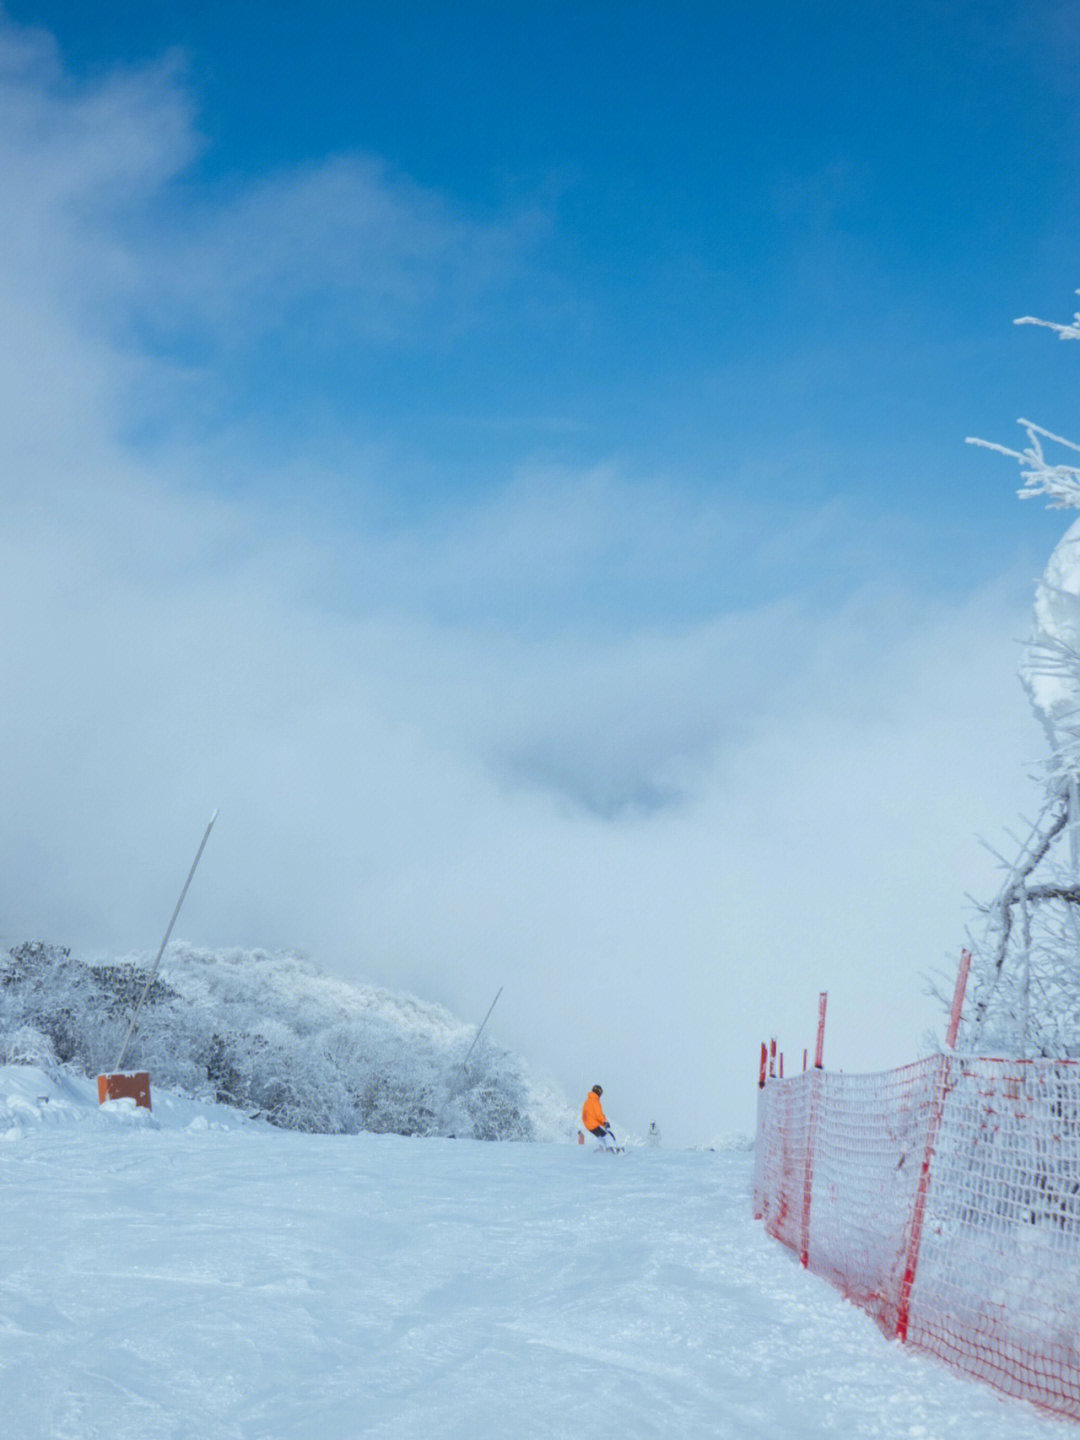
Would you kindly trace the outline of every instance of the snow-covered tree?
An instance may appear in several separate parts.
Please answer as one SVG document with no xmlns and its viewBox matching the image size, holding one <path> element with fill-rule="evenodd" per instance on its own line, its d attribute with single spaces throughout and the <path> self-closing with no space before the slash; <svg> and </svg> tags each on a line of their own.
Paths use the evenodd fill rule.
<svg viewBox="0 0 1080 1440">
<path fill-rule="evenodd" d="M 1025 648 L 1020 677 L 1046 734 L 1049 748 L 1040 810 L 1013 859 L 1002 861 L 1006 877 L 996 898 L 983 908 L 982 932 L 973 937 L 973 997 L 964 1039 L 969 1047 L 1008 1053 L 1062 1057 L 1080 1055 L 1080 519 L 1072 525 L 1055 548 L 1036 592 L 1032 629 Z M 1045 497 L 1050 508 L 1080 508 L 1080 468 L 1072 457 L 1080 454 L 1080 446 L 1022 418 L 1027 444 L 1021 451 L 981 440 L 970 441 L 1015 459 L 1022 469 L 1021 498 Z M 1024 316 L 1015 323 L 1045 326 L 1064 340 L 1080 340 L 1080 312 L 1064 325 Z"/>
<path fill-rule="evenodd" d="M 207 951 L 173 943 L 146 995 L 127 1055 L 129 1068 L 150 1070 L 153 1083 L 233 1105 L 285 1128 L 326 1133 L 373 1132 L 520 1140 L 565 1138 L 571 1133 L 572 1115 L 564 1100 L 529 1074 L 523 1062 L 441 1008 L 408 995 L 331 979 L 300 956 L 241 950 Z M 91 1075 L 112 1069 L 147 976 L 146 966 L 129 961 L 90 965 L 71 955 L 69 949 L 32 942 L 0 954 L 0 1063 L 35 1063 L 47 1069 L 67 1064 Z"/>
</svg>

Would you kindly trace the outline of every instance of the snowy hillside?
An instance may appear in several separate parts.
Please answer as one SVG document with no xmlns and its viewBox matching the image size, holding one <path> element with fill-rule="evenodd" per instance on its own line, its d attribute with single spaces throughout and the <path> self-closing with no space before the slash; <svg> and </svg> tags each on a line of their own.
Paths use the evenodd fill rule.
<svg viewBox="0 0 1080 1440">
<path fill-rule="evenodd" d="M 123 1068 L 149 1070 L 153 1085 L 175 1086 L 196 1098 L 215 1099 L 264 1116 L 283 1128 L 328 1133 L 372 1132 L 500 1139 L 570 1139 L 577 1117 L 564 1098 L 528 1073 L 522 1061 L 442 1008 L 408 995 L 332 979 L 295 954 L 242 950 L 209 951 L 171 945 L 142 1005 Z M 90 965 L 62 948 L 32 942 L 0 955 L 0 1060 L 37 1063 L 47 1070 L 61 1063 L 90 1076 L 116 1069 L 132 1015 L 149 979 L 149 960 Z"/>
<path fill-rule="evenodd" d="M 885 1341 L 869 1319 L 799 1267 L 749 1216 L 750 1155 L 640 1148 L 612 1157 L 579 1146 L 294 1133 L 158 1089 L 152 1116 L 124 1100 L 98 1108 L 90 1083 L 27 1066 L 0 1067 L 0 1370 L 5 1434 L 24 1440 L 605 1440 L 875 1437 L 879 1440 L 1048 1440 L 1076 1433 Z"/>
</svg>

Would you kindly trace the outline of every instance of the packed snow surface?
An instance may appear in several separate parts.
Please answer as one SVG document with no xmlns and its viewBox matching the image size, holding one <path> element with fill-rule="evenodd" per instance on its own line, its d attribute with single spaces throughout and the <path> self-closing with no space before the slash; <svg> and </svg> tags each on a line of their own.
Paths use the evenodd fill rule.
<svg viewBox="0 0 1080 1440">
<path fill-rule="evenodd" d="M 1043 1417 L 885 1339 L 869 1319 L 796 1263 L 750 1216 L 751 1156 L 744 1150 L 673 1151 L 643 1147 L 608 1156 L 590 1146 L 299 1134 L 248 1121 L 239 1113 L 155 1091 L 152 1115 L 123 1100 L 98 1108 L 92 1082 L 18 1065 L 0 1069 L 0 1434 L 27 1440 L 390 1440 L 693 1437 L 856 1437 L 1005 1440 L 1075 1436 L 1075 1427 Z"/>
</svg>

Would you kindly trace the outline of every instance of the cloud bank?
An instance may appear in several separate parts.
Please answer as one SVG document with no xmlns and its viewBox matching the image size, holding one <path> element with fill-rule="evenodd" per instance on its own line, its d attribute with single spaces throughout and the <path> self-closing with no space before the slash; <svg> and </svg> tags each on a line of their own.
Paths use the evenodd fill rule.
<svg viewBox="0 0 1080 1440">
<path fill-rule="evenodd" d="M 305 171 L 199 187 L 191 177 L 204 143 L 179 60 L 76 85 L 48 36 L 0 23 L 0 329 L 0 613 L 0 939 L 43 938 L 99 954 L 154 950 L 209 812 L 221 814 L 178 930 L 200 946 L 299 947 L 334 974 L 409 988 L 478 1020 L 503 984 L 492 1031 L 575 1097 L 599 1079 L 615 1123 L 687 1143 L 752 1126 L 756 1045 L 776 1032 L 795 1056 L 812 1039 L 818 989 L 831 991 L 830 1055 L 850 1070 L 910 1060 L 939 1017 L 920 976 L 945 965 L 963 942 L 964 892 L 992 884 L 992 862 L 977 847 L 1025 804 L 1025 772 L 1041 746 L 1014 675 L 1031 577 L 1024 571 L 960 599 L 919 595 L 890 552 L 887 518 L 749 500 L 737 475 L 693 487 L 616 462 L 555 467 L 536 460 L 452 494 L 435 480 L 413 510 L 395 492 L 395 459 L 360 429 L 346 438 L 350 467 L 292 453 L 278 457 L 250 413 L 194 434 L 185 417 L 234 406 L 259 344 L 388 346 L 483 332 L 485 297 L 523 280 L 541 218 L 516 213 L 473 220 L 370 157 L 336 157 Z M 823 549 L 859 559 L 827 601 L 818 582 Z"/>
</svg>

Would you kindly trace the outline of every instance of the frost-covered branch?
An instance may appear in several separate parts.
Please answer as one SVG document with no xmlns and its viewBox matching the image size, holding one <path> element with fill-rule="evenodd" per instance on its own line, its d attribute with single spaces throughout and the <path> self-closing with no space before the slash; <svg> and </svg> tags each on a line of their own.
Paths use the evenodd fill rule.
<svg viewBox="0 0 1080 1440">
<path fill-rule="evenodd" d="M 967 437 L 967 443 L 1002 454 L 1020 462 L 1023 483 L 1018 493 L 1021 498 L 1032 498 L 1044 494 L 1048 499 L 1050 508 L 1080 508 L 1080 466 L 1050 463 L 1044 449 L 1043 441 L 1062 446 L 1074 452 L 1080 452 L 1080 446 L 1021 417 L 1017 423 L 1023 427 L 1029 439 L 1028 447 L 1021 451 L 974 437 Z"/>
<path fill-rule="evenodd" d="M 975 1045 L 980 1040 L 988 1009 L 1008 958 L 1015 908 L 1025 894 L 1030 897 L 1032 892 L 1027 886 L 1027 881 L 1049 853 L 1054 840 L 1067 825 L 1069 816 L 1067 800 L 1062 798 L 1057 803 L 1048 824 L 1043 828 L 1045 809 L 1014 866 L 1008 880 L 991 909 L 997 930 L 997 940 L 990 963 L 982 967 L 980 988 L 982 992 L 976 1005 L 973 1038 Z"/>
<path fill-rule="evenodd" d="M 1080 1054 L 1080 522 L 1076 522 L 1055 548 L 1036 593 L 1033 626 L 1020 676 L 1035 712 L 1046 730 L 1050 751 L 1046 769 L 1046 804 L 1027 842 L 1018 846 L 1018 860 L 1006 865 L 1007 879 L 994 903 L 979 907 L 985 917 L 983 936 L 971 946 L 975 962 L 975 997 L 972 1044 L 991 1042 L 1009 1051 L 1065 1056 Z M 1045 497 L 1050 508 L 1080 508 L 1080 445 L 1028 420 L 1020 419 L 1028 443 L 1020 449 L 973 438 L 968 441 L 1018 462 L 1022 476 L 1021 498 Z M 1015 322 L 1048 328 L 1064 340 L 1080 340 L 1079 312 L 1065 325 L 1026 316 Z"/>
<path fill-rule="evenodd" d="M 1074 314 L 1072 322 L 1065 324 L 1048 321 L 1040 318 L 1028 316 L 1016 319 L 1014 323 L 1018 325 L 1031 325 L 1049 329 L 1056 333 L 1062 340 L 1080 339 L 1080 312 Z M 1080 289 L 1076 293 L 1080 296 Z"/>
<path fill-rule="evenodd" d="M 1023 891 L 1023 897 L 1028 902 L 1033 902 L 1053 900 L 1061 900 L 1080 905 L 1080 885 L 1056 884 L 1045 884 Z"/>
<path fill-rule="evenodd" d="M 969 436 L 967 443 L 991 450 L 1020 462 L 1023 485 L 1018 493 L 1023 499 L 1041 495 L 1047 496 L 1050 508 L 1080 508 L 1080 466 L 1053 462 L 1046 457 L 1043 441 L 1080 453 L 1080 445 L 1024 419 L 1017 421 L 1025 429 L 1029 444 L 1023 451 Z M 1063 324 L 1029 316 L 1022 317 L 1013 322 L 1019 325 L 1034 325 L 1052 330 L 1063 340 L 1080 339 L 1080 311 L 1069 323 Z"/>
</svg>

